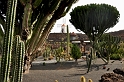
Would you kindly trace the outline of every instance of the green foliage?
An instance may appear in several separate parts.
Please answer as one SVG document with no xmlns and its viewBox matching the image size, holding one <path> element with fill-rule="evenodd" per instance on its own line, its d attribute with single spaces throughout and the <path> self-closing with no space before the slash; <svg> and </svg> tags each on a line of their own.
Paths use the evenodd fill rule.
<svg viewBox="0 0 124 82">
<path fill-rule="evenodd" d="M 110 57 L 111 60 L 117 60 L 121 59 L 120 54 L 112 54 Z"/>
<path fill-rule="evenodd" d="M 81 52 L 78 46 L 76 45 L 78 44 L 73 44 L 71 50 L 71 56 L 76 60 L 80 58 L 81 56 Z"/>
<path fill-rule="evenodd" d="M 120 48 L 116 50 L 110 57 L 110 59 L 115 60 L 119 60 L 123 58 L 124 56 L 124 51 L 122 47 L 118 47 Z"/>
<path fill-rule="evenodd" d="M 93 41 L 94 41 L 99 37 L 108 29 L 112 27 L 118 23 L 120 15 L 118 10 L 117 9 L 117 8 L 107 4 L 89 4 L 82 6 L 78 6 L 74 8 L 70 14 L 71 17 L 70 22 L 74 25 L 76 29 L 78 29 L 82 31 L 87 35 L 88 35 L 88 38 Z"/>
<path fill-rule="evenodd" d="M 119 45 L 119 49 L 118 49 L 117 53 L 121 54 L 122 57 L 124 57 L 124 43 L 121 41 Z"/>
<path fill-rule="evenodd" d="M 119 49 L 120 37 L 115 37 L 109 34 L 103 34 L 99 39 L 97 43 L 95 43 L 95 48 L 101 56 L 107 60 L 108 63 L 110 58 L 111 57 L 115 57 L 115 55 L 111 56 L 113 54 L 119 54 L 122 52 L 119 50 L 117 49 Z M 118 53 L 119 51 L 120 53 Z"/>
<path fill-rule="evenodd" d="M 89 70 L 91 63 L 92 59 L 92 55 L 94 55 L 95 57 L 94 43 L 97 42 L 97 41 L 105 31 L 117 24 L 119 20 L 120 15 L 118 10 L 117 9 L 117 8 L 107 4 L 89 4 L 82 6 L 78 6 L 74 8 L 70 14 L 71 18 L 69 21 L 74 25 L 76 29 L 80 29 L 79 30 L 84 32 L 87 35 L 91 42 L 93 50 L 93 52 L 92 50 L 93 54 L 91 54 L 90 60 L 88 68 L 88 73 L 89 71 Z"/>
</svg>

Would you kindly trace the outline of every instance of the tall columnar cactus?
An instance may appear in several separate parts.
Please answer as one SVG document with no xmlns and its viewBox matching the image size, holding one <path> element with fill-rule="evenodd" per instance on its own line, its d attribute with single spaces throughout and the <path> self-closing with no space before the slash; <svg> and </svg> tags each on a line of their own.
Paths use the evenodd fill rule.
<svg viewBox="0 0 124 82">
<path fill-rule="evenodd" d="M 22 80 L 23 67 L 24 63 L 23 60 L 24 62 L 25 48 L 24 41 L 23 43 L 20 39 L 20 36 L 17 35 L 16 38 L 13 43 L 14 43 L 13 46 L 13 51 L 12 58 L 13 56 L 12 60 L 12 64 L 11 67 L 12 65 L 11 72 L 11 82 L 21 82 Z"/>
<path fill-rule="evenodd" d="M 10 76 L 12 77 L 11 80 L 12 81 L 14 81 L 14 76 L 15 78 L 16 70 L 15 72 L 17 65 L 16 67 L 17 57 L 18 57 L 17 53 L 18 49 L 17 51 L 18 48 L 17 48 L 19 44 L 20 40 L 20 37 L 18 36 L 17 35 L 13 43 L 12 56 L 11 63 L 12 61 L 11 66 L 11 72 Z"/>
<path fill-rule="evenodd" d="M 15 72 L 16 70 L 15 77 L 12 77 L 16 80 L 13 82 L 22 82 L 23 69 L 24 61 L 23 63 L 24 59 L 25 51 L 25 46 L 23 41 L 21 41 L 18 46 L 17 49 L 17 58 L 16 62 L 17 60 L 16 64 L 16 68 Z"/>
<path fill-rule="evenodd" d="M 70 38 L 68 37 L 70 37 L 69 33 L 69 29 L 67 24 L 67 56 L 69 56 L 69 48 Z"/>
<path fill-rule="evenodd" d="M 16 12 L 17 0 L 8 0 L 7 7 L 6 19 L 6 23 L 5 28 L 6 26 L 5 31 L 4 41 L 3 48 L 3 52 L 1 65 L 0 78 L 0 82 L 9 82 L 10 67 L 11 63 L 11 57 L 12 45 L 13 39 L 14 29 L 14 25 Z"/>
</svg>

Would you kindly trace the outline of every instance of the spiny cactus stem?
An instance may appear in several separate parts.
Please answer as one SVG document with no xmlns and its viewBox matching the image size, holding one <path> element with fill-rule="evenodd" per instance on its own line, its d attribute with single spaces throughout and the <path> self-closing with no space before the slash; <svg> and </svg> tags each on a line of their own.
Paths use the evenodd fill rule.
<svg viewBox="0 0 124 82">
<path fill-rule="evenodd" d="M 18 50 L 17 53 L 18 57 L 17 60 L 16 64 L 17 62 L 16 66 L 17 64 L 17 68 L 16 71 L 17 69 L 16 78 L 16 82 L 22 82 L 22 77 L 23 69 L 23 65 L 24 61 L 23 63 L 24 59 L 25 49 L 24 45 L 25 47 L 24 42 L 20 42 L 17 50 Z"/>
<path fill-rule="evenodd" d="M 7 7 L 7 11 L 6 16 L 7 14 L 6 19 L 5 34 L 4 38 L 3 51 L 2 58 L 1 67 L 0 82 L 9 82 L 9 76 L 10 68 L 11 62 L 10 64 L 11 60 L 11 55 L 12 45 L 13 39 L 14 27 L 15 17 L 16 13 L 14 12 L 16 12 L 17 0 L 8 0 Z"/>
<path fill-rule="evenodd" d="M 19 35 L 18 34 L 15 38 L 14 42 L 13 43 L 13 48 L 12 55 L 12 59 L 11 63 L 12 61 L 11 68 L 11 73 L 12 79 L 11 77 L 11 82 L 14 82 L 16 74 L 17 65 L 16 64 L 18 55 L 17 54 L 18 49 L 17 51 L 18 48 L 17 48 L 19 44 L 19 43 L 21 40 Z"/>
</svg>

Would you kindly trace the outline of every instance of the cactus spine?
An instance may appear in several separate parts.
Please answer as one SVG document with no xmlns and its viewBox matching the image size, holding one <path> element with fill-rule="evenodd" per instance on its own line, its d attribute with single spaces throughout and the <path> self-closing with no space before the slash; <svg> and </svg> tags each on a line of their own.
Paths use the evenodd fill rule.
<svg viewBox="0 0 124 82">
<path fill-rule="evenodd" d="M 18 46 L 17 51 L 18 49 L 17 53 L 18 57 L 17 55 L 16 69 L 16 74 L 14 78 L 15 78 L 15 82 L 22 82 L 22 77 L 23 73 L 22 75 L 23 71 L 23 67 L 24 63 L 23 61 L 24 61 L 25 50 L 25 46 L 23 41 L 21 41 Z"/>
<path fill-rule="evenodd" d="M 9 73 L 10 75 L 9 71 L 10 73 L 11 58 L 12 43 L 13 39 L 14 29 L 14 25 L 16 12 L 17 0 L 8 0 L 7 7 L 7 11 L 6 16 L 7 14 L 6 19 L 6 24 L 5 28 L 6 26 L 4 40 L 3 48 L 3 52 L 1 64 L 0 81 L 1 82 L 9 82 Z"/>
<path fill-rule="evenodd" d="M 14 39 L 13 46 L 12 56 L 11 63 L 12 61 L 11 68 L 11 78 L 12 76 L 11 81 L 14 81 L 14 76 L 15 78 L 16 71 L 15 71 L 17 66 L 16 65 L 17 59 L 18 57 L 17 52 L 17 48 L 19 44 L 20 40 L 20 37 L 18 36 L 16 36 L 15 41 Z"/>
<path fill-rule="evenodd" d="M 21 42 L 20 37 L 21 36 L 16 36 L 16 38 L 14 44 L 13 43 L 14 29 L 14 25 L 16 12 L 17 0 L 8 0 L 7 9 L 6 25 L 4 40 L 3 49 L 2 59 L 1 63 L 0 78 L 0 82 L 21 82 L 22 80 L 23 66 L 25 48 L 24 42 Z"/>
<path fill-rule="evenodd" d="M 17 35 L 13 45 L 13 51 L 12 58 L 13 56 L 12 63 L 12 69 L 11 70 L 12 74 L 11 72 L 12 79 L 11 77 L 11 82 L 21 82 L 22 80 L 23 67 L 24 63 L 23 60 L 24 62 L 25 48 L 24 42 L 20 40 L 20 36 Z"/>
</svg>

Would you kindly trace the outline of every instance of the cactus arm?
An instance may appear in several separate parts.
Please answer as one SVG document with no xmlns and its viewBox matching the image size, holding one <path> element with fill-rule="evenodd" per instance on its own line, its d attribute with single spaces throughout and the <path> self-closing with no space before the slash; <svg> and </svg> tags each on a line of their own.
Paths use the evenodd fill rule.
<svg viewBox="0 0 124 82">
<path fill-rule="evenodd" d="M 32 5 L 29 3 L 27 3 L 24 9 L 24 13 L 25 13 L 23 16 L 22 29 L 22 39 L 25 40 L 29 39 L 31 35 L 31 23 L 32 9 Z"/>
<path fill-rule="evenodd" d="M 17 51 L 18 49 L 17 54 L 18 56 L 17 61 L 16 63 L 18 64 L 16 64 L 17 68 L 16 71 L 17 69 L 16 73 L 17 71 L 16 75 L 15 82 L 22 82 L 23 73 L 23 69 L 24 61 L 23 63 L 24 59 L 25 51 L 25 46 L 23 41 L 22 40 L 19 44 Z"/>
<path fill-rule="evenodd" d="M 24 61 L 25 50 L 25 46 L 23 40 L 22 42 L 19 35 L 17 35 L 13 43 L 13 47 L 12 58 L 12 63 L 11 68 L 12 66 L 11 71 L 11 76 L 10 81 L 13 82 L 22 82 L 22 78 L 23 74 L 22 75 L 23 71 Z"/>
<path fill-rule="evenodd" d="M 33 54 L 35 54 L 38 48 L 42 47 L 44 43 L 46 38 L 49 34 L 52 28 L 56 21 L 53 17 L 49 22 L 49 23 L 44 30 L 43 33 L 40 38 L 38 44 L 37 42 L 36 46 L 33 51 Z"/>
<path fill-rule="evenodd" d="M 5 27 L 5 22 L 4 18 L 0 15 L 0 23 L 3 27 L 4 29 Z"/>
<path fill-rule="evenodd" d="M 0 38 L 2 38 L 3 38 L 4 34 L 4 32 L 1 26 L 0 27 Z M 1 39 L 1 40 L 2 40 L 3 39 Z"/>
<path fill-rule="evenodd" d="M 19 0 L 22 5 L 25 6 L 26 4 L 26 0 Z"/>
<path fill-rule="evenodd" d="M 66 15 L 67 12 L 68 14 L 68 12 L 72 6 L 74 2 L 74 0 L 70 0 L 70 1 L 66 9 L 61 16 L 62 17 Z"/>
<path fill-rule="evenodd" d="M 1 70 L 0 74 L 1 72 L 0 76 L 1 80 L 0 78 L 0 82 L 8 82 L 9 80 L 10 65 L 11 63 L 10 64 L 11 60 L 11 55 L 12 45 L 14 30 L 14 25 L 16 12 L 17 0 L 8 0 L 7 9 L 6 25 L 4 40 L 3 51 L 1 66 Z"/>
<path fill-rule="evenodd" d="M 49 9 L 53 11 L 49 11 L 52 12 L 51 14 L 49 13 L 44 16 L 41 14 L 40 15 L 40 20 L 39 17 L 37 21 L 39 22 L 36 24 L 36 26 L 33 31 L 32 37 L 29 43 L 29 44 L 33 44 L 29 46 L 28 53 L 32 53 L 30 52 L 34 50 L 31 49 L 34 49 L 35 45 L 37 42 L 38 41 L 41 39 L 38 40 L 37 38 L 41 38 L 39 36 L 41 35 L 44 28 L 44 26 L 45 26 L 49 23 L 46 21 L 48 21 L 53 17 L 51 16 L 55 13 L 52 13 L 56 11 L 53 9 L 57 9 L 59 7 L 60 3 L 61 0 L 57 0 L 55 4 L 54 3 L 54 8 L 52 7 Z M 39 27 L 40 27 L 40 28 L 39 29 Z M 37 32 L 36 33 L 36 31 L 37 31 Z"/>
<path fill-rule="evenodd" d="M 15 38 L 14 42 L 13 43 L 13 49 L 12 54 L 12 58 L 11 62 L 12 60 L 11 71 L 11 79 L 10 77 L 11 81 L 12 82 L 14 82 L 16 73 L 16 71 L 15 71 L 17 68 L 16 64 L 18 55 L 17 54 L 17 48 L 21 39 L 20 40 L 20 36 L 17 35 Z"/>
<path fill-rule="evenodd" d="M 35 2 L 33 4 L 33 8 L 37 8 L 41 3 L 43 0 L 35 0 Z"/>
<path fill-rule="evenodd" d="M 27 3 L 24 9 L 24 13 L 25 13 L 23 17 L 22 27 L 25 28 L 29 28 L 27 27 L 31 26 L 31 21 L 32 9 L 32 5 L 29 3 Z"/>
</svg>

